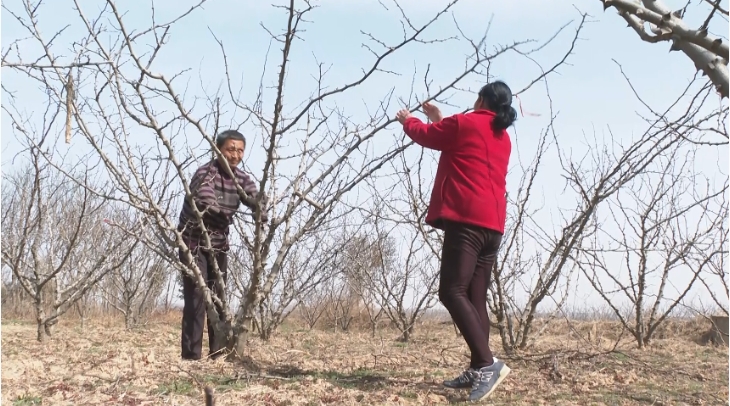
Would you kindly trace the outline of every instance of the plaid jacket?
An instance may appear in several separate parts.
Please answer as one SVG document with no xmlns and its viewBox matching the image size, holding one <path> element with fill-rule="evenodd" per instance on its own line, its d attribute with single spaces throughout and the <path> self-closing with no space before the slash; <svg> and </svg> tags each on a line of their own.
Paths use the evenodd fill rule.
<svg viewBox="0 0 730 406">
<path fill-rule="evenodd" d="M 198 210 L 203 213 L 203 221 L 210 237 L 213 249 L 228 251 L 228 242 L 229 226 L 233 223 L 233 218 L 242 202 L 254 212 L 258 209 L 239 198 L 234 180 L 230 178 L 218 161 L 214 159 L 197 170 L 191 179 L 190 188 Z M 206 244 L 203 235 L 189 199 L 185 199 L 179 218 L 178 230 L 182 232 L 185 241 L 191 249 Z M 255 198 L 258 193 L 256 185 L 252 179 L 236 166 L 233 170 L 237 182 L 248 195 Z"/>
</svg>

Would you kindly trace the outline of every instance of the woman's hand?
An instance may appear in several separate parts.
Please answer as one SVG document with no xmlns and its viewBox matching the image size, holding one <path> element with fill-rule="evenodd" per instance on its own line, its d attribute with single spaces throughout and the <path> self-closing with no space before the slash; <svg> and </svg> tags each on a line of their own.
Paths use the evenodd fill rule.
<svg viewBox="0 0 730 406">
<path fill-rule="evenodd" d="M 442 114 L 439 108 L 429 102 L 426 102 L 422 104 L 423 111 L 431 122 L 434 123 L 441 121 L 443 118 Z"/>
<path fill-rule="evenodd" d="M 404 124 L 406 120 L 412 116 L 412 115 L 408 109 L 401 109 L 396 115 L 396 119 L 402 124 Z"/>
</svg>

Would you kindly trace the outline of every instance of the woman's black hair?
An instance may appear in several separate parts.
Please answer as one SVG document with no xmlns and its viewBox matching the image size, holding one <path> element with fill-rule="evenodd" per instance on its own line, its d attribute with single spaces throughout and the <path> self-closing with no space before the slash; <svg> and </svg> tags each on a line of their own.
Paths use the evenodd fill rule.
<svg viewBox="0 0 730 406">
<path fill-rule="evenodd" d="M 225 141 L 230 139 L 242 141 L 246 146 L 246 140 L 244 136 L 239 132 L 235 130 L 226 130 L 217 135 L 216 140 L 216 145 L 219 149 L 224 145 Z"/>
<path fill-rule="evenodd" d="M 492 111 L 497 114 L 492 123 L 494 129 L 499 131 L 508 128 L 516 121 L 517 113 L 515 109 L 511 106 L 512 102 L 512 93 L 510 88 L 502 81 L 496 81 L 487 84 L 481 88 L 478 95 L 487 109 Z"/>
</svg>

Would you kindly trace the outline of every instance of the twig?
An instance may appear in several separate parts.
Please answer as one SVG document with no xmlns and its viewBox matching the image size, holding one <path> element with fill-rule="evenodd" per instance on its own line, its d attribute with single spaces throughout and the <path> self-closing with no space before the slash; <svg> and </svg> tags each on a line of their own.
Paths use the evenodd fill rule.
<svg viewBox="0 0 730 406">
<path fill-rule="evenodd" d="M 205 405 L 208 406 L 215 406 L 214 394 L 214 390 L 210 386 L 206 386 L 204 390 L 205 396 Z"/>
</svg>

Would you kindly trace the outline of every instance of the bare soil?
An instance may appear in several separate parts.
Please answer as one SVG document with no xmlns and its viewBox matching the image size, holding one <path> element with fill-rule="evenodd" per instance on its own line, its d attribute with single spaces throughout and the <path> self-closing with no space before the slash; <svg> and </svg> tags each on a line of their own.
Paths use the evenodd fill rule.
<svg viewBox="0 0 730 406">
<path fill-rule="evenodd" d="M 208 360 L 193 362 L 179 360 L 179 316 L 172 314 L 129 332 L 117 319 L 93 320 L 82 330 L 76 321 L 61 322 L 53 338 L 44 343 L 36 342 L 33 322 L 10 320 L 2 321 L 2 405 L 203 405 L 203 387 L 214 387 L 216 405 L 425 405 L 462 403 L 468 392 L 443 389 L 440 381 L 458 374 L 468 360 L 468 350 L 449 324 L 429 323 L 419 327 L 410 343 L 397 342 L 398 332 L 383 329 L 375 338 L 364 332 L 339 333 L 308 330 L 285 324 L 268 343 L 253 338 L 243 362 Z M 496 354 L 507 361 L 513 372 L 483 405 L 728 405 L 728 348 L 696 343 L 706 328 L 701 322 L 670 323 L 648 349 L 641 350 L 614 324 L 603 322 L 558 322 L 550 326 L 542 337 L 525 353 L 512 357 L 503 356 L 496 334 L 492 339 Z"/>
</svg>

